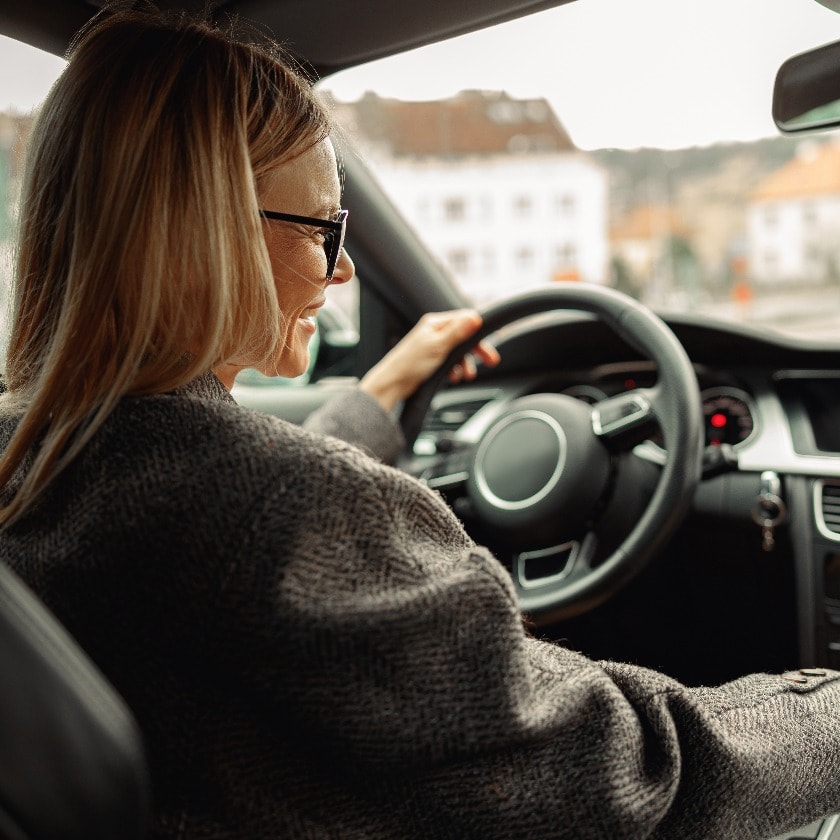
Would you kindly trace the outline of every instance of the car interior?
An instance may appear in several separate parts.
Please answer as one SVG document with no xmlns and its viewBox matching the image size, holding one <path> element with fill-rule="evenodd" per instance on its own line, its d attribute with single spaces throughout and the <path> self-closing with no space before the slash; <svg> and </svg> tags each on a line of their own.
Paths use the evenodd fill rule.
<svg viewBox="0 0 840 840">
<path fill-rule="evenodd" d="M 407 446 L 397 466 L 441 493 L 474 539 L 490 548 L 509 572 L 534 632 L 597 658 L 632 662 L 656 668 L 690 685 L 715 685 L 750 672 L 840 666 L 840 318 L 840 263 L 825 255 L 828 274 L 781 295 L 779 285 L 743 284 L 743 239 L 731 239 L 726 281 L 701 289 L 692 277 L 656 298 L 658 275 L 642 278 L 650 288 L 621 282 L 617 257 L 599 278 L 511 282 L 496 299 L 478 299 L 459 286 L 457 273 L 419 232 L 417 205 L 404 207 L 377 168 L 377 153 L 361 148 L 349 127 L 337 137 L 344 180 L 344 206 L 350 209 L 346 246 L 357 268 L 351 304 L 324 311 L 312 367 L 298 382 L 245 375 L 233 390 L 238 402 L 297 423 L 368 370 L 424 313 L 477 304 L 485 319 L 480 334 L 497 346 L 503 362 L 469 382 L 450 384 L 445 373 L 475 342 L 457 348 L 436 376 L 407 401 L 399 415 Z M 333 99 L 354 67 L 388 68 L 383 62 L 474 33 L 502 31 L 535 16 L 569 14 L 569 30 L 579 24 L 575 9 L 604 0 L 486 0 L 482 2 L 398 4 L 376 0 L 340 4 L 294 0 L 219 0 L 211 4 L 216 17 L 239 16 L 280 39 Z M 102 718 L 104 735 L 91 733 L 109 780 L 122 765 L 122 785 L 90 777 L 89 809 L 55 807 L 68 828 L 45 831 L 23 802 L 35 788 L 44 801 L 68 784 L 68 755 L 40 730 L 26 729 L 19 752 L 41 749 L 38 780 L 25 783 L 0 760 L 0 835 L 11 837 L 118 836 L 90 829 L 103 811 L 141 827 L 146 798 L 140 739 L 125 709 L 117 738 L 112 721 L 120 698 L 108 696 L 108 710 L 89 703 L 85 719 Z M 776 60 L 759 106 L 798 150 L 784 155 L 815 154 L 814 137 L 828 145 L 840 121 L 840 45 L 803 34 L 801 46 Z M 97 0 L 46 0 L 30 5 L 0 0 L 0 35 L 60 57 L 76 31 L 105 5 Z M 7 651 L 7 638 L 42 638 L 45 619 L 6 624 L 6 617 L 41 608 L 18 580 L 3 591 L 0 576 L 0 656 L 7 672 L 18 659 Z M 821 15 L 822 31 L 840 38 L 840 10 L 829 0 L 790 0 L 795 9 Z M 831 816 L 785 837 L 840 838 L 840 819 Z M 61 661 L 107 694 L 107 685 L 81 651 Z M 56 662 L 34 643 L 24 657 L 43 666 L 33 679 L 43 685 L 55 679 Z M 676 165 L 693 161 L 676 151 L 662 156 L 672 190 L 691 191 Z M 733 156 L 715 165 L 749 181 L 755 203 L 764 183 Z M 0 732 L 27 701 L 24 692 L 0 703 Z M 596 160 L 619 186 L 616 153 L 605 150 Z M 205 8 L 204 1 L 160 0 L 159 8 Z M 702 113 L 708 91 L 682 91 Z M 690 236 L 666 251 L 673 266 Z M 794 331 L 785 328 L 809 303 Z M 790 161 L 773 145 L 780 169 Z M 441 52 L 427 59 L 446 65 Z M 46 692 L 63 698 L 65 687 Z"/>
</svg>

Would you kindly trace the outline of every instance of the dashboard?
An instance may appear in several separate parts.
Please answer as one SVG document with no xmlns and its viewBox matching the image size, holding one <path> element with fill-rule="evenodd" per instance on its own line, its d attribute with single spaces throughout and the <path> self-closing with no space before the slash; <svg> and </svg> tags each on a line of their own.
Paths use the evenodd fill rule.
<svg viewBox="0 0 840 840">
<path fill-rule="evenodd" d="M 840 349 L 777 336 L 754 329 L 687 316 L 665 319 L 690 357 L 700 390 L 706 448 L 727 453 L 724 466 L 710 471 L 698 485 L 690 514 L 662 558 L 625 596 L 590 615 L 543 631 L 560 639 L 571 639 L 589 655 L 627 659 L 667 670 L 689 683 L 711 683 L 753 670 L 779 670 L 804 664 L 840 667 Z M 445 495 L 470 532 L 472 525 L 463 489 L 472 449 L 513 400 L 533 393 L 563 394 L 593 405 L 601 400 L 657 384 L 655 366 L 598 320 L 584 313 L 560 312 L 520 321 L 492 336 L 504 362 L 472 383 L 448 387 L 437 394 L 411 458 L 403 467 Z M 655 428 L 632 452 L 652 467 L 663 464 L 667 455 Z M 759 500 L 764 494 L 778 495 L 780 506 L 767 542 Z M 479 529 L 473 536 L 504 557 L 504 551 Z"/>
</svg>

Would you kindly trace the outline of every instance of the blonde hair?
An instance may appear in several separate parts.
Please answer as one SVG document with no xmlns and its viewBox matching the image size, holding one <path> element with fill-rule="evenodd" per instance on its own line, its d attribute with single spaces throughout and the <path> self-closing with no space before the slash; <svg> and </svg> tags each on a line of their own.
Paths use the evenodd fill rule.
<svg viewBox="0 0 840 840">
<path fill-rule="evenodd" d="M 122 396 L 167 392 L 229 359 L 256 363 L 270 356 L 279 340 L 282 321 L 256 203 L 259 180 L 279 164 L 293 159 L 329 135 L 329 119 L 307 81 L 274 44 L 250 41 L 185 15 L 130 11 L 101 15 L 76 38 L 67 66 L 45 102 L 33 132 L 24 187 L 12 328 L 6 367 L 8 393 L 4 399 L 23 415 L 0 463 L 0 487 L 16 486 L 15 496 L 0 510 L 0 528 L 15 522 L 85 445 Z"/>
</svg>

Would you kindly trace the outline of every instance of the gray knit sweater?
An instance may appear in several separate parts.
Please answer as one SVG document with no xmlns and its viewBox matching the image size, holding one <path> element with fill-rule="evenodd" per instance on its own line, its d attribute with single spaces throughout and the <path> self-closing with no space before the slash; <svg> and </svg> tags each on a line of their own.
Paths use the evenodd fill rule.
<svg viewBox="0 0 840 840">
<path fill-rule="evenodd" d="M 0 536 L 0 556 L 28 581 L 84 645 L 132 706 L 144 731 L 153 771 L 157 838 L 501 838 L 675 838 L 761 838 L 840 808 L 840 675 L 829 672 L 795 682 L 778 675 L 755 675 L 718 688 L 690 689 L 647 669 L 594 661 L 524 634 L 509 577 L 493 557 L 473 544 L 436 494 L 354 446 L 238 407 L 211 374 L 174 394 L 125 399 L 32 516 Z M 392 425 L 371 400 L 355 390 L 320 413 L 315 424 L 337 433 L 355 416 L 355 441 L 380 454 L 399 443 Z M 15 424 L 0 404 L 0 448 Z"/>
</svg>

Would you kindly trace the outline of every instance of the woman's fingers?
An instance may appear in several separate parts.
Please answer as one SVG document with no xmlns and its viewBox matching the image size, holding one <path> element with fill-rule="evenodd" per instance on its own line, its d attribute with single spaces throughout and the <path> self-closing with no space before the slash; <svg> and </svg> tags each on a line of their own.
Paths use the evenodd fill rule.
<svg viewBox="0 0 840 840">
<path fill-rule="evenodd" d="M 439 368 L 453 349 L 467 340 L 478 331 L 482 324 L 481 316 L 475 310 L 465 309 L 425 314 L 415 326 L 382 360 L 362 378 L 361 387 L 376 397 L 388 411 L 400 400 L 408 397 Z M 499 354 L 489 342 L 479 341 L 472 350 L 448 372 L 450 382 L 473 380 L 477 374 L 477 362 L 492 366 L 499 363 Z"/>
<path fill-rule="evenodd" d="M 482 363 L 490 367 L 498 365 L 501 359 L 499 352 L 489 341 L 481 340 L 472 351 L 480 359 Z"/>
</svg>

